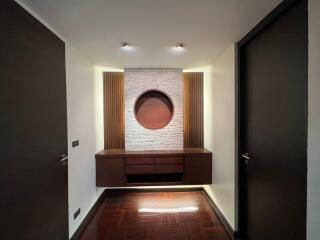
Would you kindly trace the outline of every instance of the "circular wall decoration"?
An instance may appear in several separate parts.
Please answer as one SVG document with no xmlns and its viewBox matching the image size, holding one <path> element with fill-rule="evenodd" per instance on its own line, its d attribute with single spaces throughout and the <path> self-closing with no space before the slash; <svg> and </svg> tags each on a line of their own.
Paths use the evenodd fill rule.
<svg viewBox="0 0 320 240">
<path fill-rule="evenodd" d="M 135 117 L 139 124 L 146 128 L 155 130 L 163 128 L 169 124 L 173 117 L 174 113 L 174 106 L 169 96 L 162 92 L 158 90 L 148 90 L 142 94 L 138 97 L 135 103 L 134 108 Z"/>
</svg>

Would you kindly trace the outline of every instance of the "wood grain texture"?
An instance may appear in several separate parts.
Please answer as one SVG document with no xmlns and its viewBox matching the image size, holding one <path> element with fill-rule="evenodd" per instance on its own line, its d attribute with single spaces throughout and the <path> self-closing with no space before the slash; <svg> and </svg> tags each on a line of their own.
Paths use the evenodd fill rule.
<svg viewBox="0 0 320 240">
<path fill-rule="evenodd" d="M 181 240 L 185 239 L 196 240 L 228 240 L 230 239 L 226 231 L 221 224 L 217 216 L 212 209 L 203 192 L 161 192 L 139 193 L 120 193 L 108 194 L 104 201 L 100 206 L 96 214 L 87 227 L 80 239 L 83 240 L 119 240 L 132 239 L 141 240 L 145 239 L 152 240 Z"/>
<path fill-rule="evenodd" d="M 205 155 L 199 155 L 197 156 L 186 156 L 185 159 L 185 168 L 184 183 L 187 184 L 195 184 L 193 183 L 202 184 L 211 184 L 212 182 L 212 158 L 211 156 L 209 157 Z"/>
<path fill-rule="evenodd" d="M 188 149 L 173 151 L 126 151 L 123 149 L 118 149 L 104 150 L 96 154 L 96 172 L 97 180 L 96 184 L 100 187 L 144 185 L 153 185 L 202 184 L 212 184 L 212 153 L 202 148 L 190 148 Z"/>
<path fill-rule="evenodd" d="M 104 72 L 104 129 L 105 127 L 104 133 L 105 149 L 119 149 L 125 147 L 124 128 L 124 73 L 120 72 Z"/>
<path fill-rule="evenodd" d="M 136 120 L 144 127 L 150 129 L 160 129 L 168 125 L 173 117 L 174 111 L 174 107 L 171 99 L 164 93 L 160 91 L 156 90 L 152 90 L 144 93 L 139 97 L 135 103 L 134 110 Z"/>
<path fill-rule="evenodd" d="M 204 143 L 203 126 L 204 125 L 203 120 L 203 72 L 187 72 L 183 74 L 184 78 L 184 148 L 202 148 Z"/>
<path fill-rule="evenodd" d="M 162 150 L 134 151 L 127 151 L 124 149 L 117 149 L 103 150 L 99 152 L 95 155 L 97 159 L 98 158 L 105 158 L 124 157 L 139 157 L 141 160 L 141 157 L 167 156 L 177 157 L 178 156 L 191 156 L 208 155 L 211 157 L 212 153 L 206 149 L 204 148 L 185 148 L 182 150 Z"/>
<path fill-rule="evenodd" d="M 124 158 L 111 158 L 107 160 L 109 161 L 104 161 L 104 159 L 97 159 L 96 162 L 96 185 L 99 187 L 105 186 L 112 187 L 117 187 L 126 185 L 125 164 Z"/>
</svg>

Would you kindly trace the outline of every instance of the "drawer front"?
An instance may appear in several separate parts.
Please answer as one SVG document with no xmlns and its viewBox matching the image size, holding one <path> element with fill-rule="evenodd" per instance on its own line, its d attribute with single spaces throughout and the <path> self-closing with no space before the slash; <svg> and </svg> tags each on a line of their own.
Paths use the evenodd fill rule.
<svg viewBox="0 0 320 240">
<path fill-rule="evenodd" d="M 168 165 L 155 165 L 155 173 L 161 174 L 170 173 L 183 173 L 184 171 L 183 165 L 181 164 L 177 165 L 172 164 Z"/>
<path fill-rule="evenodd" d="M 211 184 L 212 182 L 212 160 L 211 155 L 201 155 L 197 156 L 187 157 L 185 159 L 185 165 L 184 182 L 187 184 Z"/>
<path fill-rule="evenodd" d="M 96 158 L 96 185 L 99 187 L 115 187 L 124 186 L 126 185 L 125 172 L 125 159 L 123 158 Z"/>
<path fill-rule="evenodd" d="M 155 164 L 183 164 L 183 157 L 155 157 Z"/>
<path fill-rule="evenodd" d="M 154 165 L 127 165 L 126 168 L 126 173 L 129 174 L 154 174 L 155 172 L 155 170 Z"/>
<path fill-rule="evenodd" d="M 129 157 L 127 158 L 126 159 L 126 164 L 133 165 L 140 165 L 140 164 L 144 165 L 153 164 L 154 162 L 154 161 L 153 157 Z"/>
</svg>

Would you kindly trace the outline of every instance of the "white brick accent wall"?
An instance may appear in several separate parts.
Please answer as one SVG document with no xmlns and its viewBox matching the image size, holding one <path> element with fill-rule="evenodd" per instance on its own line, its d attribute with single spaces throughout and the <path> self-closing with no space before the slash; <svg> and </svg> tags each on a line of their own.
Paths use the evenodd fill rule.
<svg viewBox="0 0 320 240">
<path fill-rule="evenodd" d="M 183 149 L 183 80 L 182 69 L 125 69 L 125 128 L 125 146 L 126 150 L 178 150 Z M 170 123 L 164 128 L 157 130 L 146 129 L 137 122 L 134 113 L 134 105 L 135 101 L 141 94 L 150 89 L 157 89 L 167 94 L 172 99 L 174 106 L 174 115 Z"/>
</svg>

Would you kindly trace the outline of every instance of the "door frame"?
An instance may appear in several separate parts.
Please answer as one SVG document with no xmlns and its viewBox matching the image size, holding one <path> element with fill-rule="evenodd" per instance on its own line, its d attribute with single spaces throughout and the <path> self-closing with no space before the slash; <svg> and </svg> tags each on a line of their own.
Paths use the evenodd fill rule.
<svg viewBox="0 0 320 240">
<path fill-rule="evenodd" d="M 236 228 L 235 237 L 240 239 L 244 239 L 244 232 L 246 228 L 246 223 L 245 219 L 246 207 L 244 203 L 245 201 L 245 186 L 244 179 L 245 179 L 243 162 L 241 160 L 241 155 L 243 147 L 242 145 L 243 133 L 242 122 L 244 121 L 243 110 L 243 98 L 245 94 L 243 90 L 244 79 L 243 75 L 242 58 L 242 50 L 245 45 L 259 34 L 265 30 L 268 26 L 280 17 L 297 2 L 302 1 L 309 1 L 307 0 L 284 0 L 275 8 L 261 21 L 238 42 L 235 45 L 235 73 L 236 77 L 235 82 L 235 140 L 235 161 L 236 177 L 235 181 L 236 193 L 235 192 L 236 199 L 235 203 L 236 217 Z"/>
</svg>

